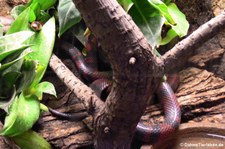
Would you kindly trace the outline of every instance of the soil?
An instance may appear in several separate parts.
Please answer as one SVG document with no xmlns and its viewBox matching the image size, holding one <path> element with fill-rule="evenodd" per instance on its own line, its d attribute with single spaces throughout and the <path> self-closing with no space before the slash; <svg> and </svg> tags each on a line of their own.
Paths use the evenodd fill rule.
<svg viewBox="0 0 225 149">
<path fill-rule="evenodd" d="M 0 0 L 0 16 L 4 16 L 8 15 L 12 7 L 5 1 L 7 0 Z"/>
</svg>

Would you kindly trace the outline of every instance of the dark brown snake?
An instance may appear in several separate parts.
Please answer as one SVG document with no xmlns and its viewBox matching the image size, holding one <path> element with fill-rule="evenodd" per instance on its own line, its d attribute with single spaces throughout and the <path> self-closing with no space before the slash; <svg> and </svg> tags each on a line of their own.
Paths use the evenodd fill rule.
<svg viewBox="0 0 225 149">
<path fill-rule="evenodd" d="M 179 81 L 178 75 L 175 74 L 167 76 L 167 81 L 162 82 L 158 88 L 156 94 L 158 98 L 163 106 L 164 112 L 165 113 L 164 122 L 160 124 L 147 126 L 140 122 L 138 124 L 136 128 L 136 133 L 134 137 L 144 142 L 153 143 L 157 141 L 167 137 L 178 128 L 181 118 L 181 113 L 180 108 L 175 95 L 171 87 L 175 90 L 177 88 Z M 112 77 L 111 72 L 102 72 L 98 71 L 97 66 L 96 52 L 97 46 L 97 42 L 94 37 L 90 36 L 85 46 L 87 53 L 86 60 L 78 49 L 72 45 L 66 42 L 61 42 L 61 48 L 68 53 L 76 65 L 77 68 L 85 80 L 89 83 L 91 88 L 96 92 L 97 96 L 101 97 L 102 92 L 105 91 L 110 90 L 111 82 Z M 74 117 L 68 114 L 62 113 L 55 111 L 51 111 L 54 109 L 49 109 L 53 114 L 58 115 L 67 119 L 68 120 L 73 120 L 77 118 L 76 115 Z"/>
</svg>

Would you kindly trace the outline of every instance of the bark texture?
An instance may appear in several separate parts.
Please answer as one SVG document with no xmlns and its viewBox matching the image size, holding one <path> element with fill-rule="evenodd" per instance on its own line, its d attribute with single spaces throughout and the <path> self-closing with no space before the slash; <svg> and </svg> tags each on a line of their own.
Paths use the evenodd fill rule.
<svg viewBox="0 0 225 149">
<path fill-rule="evenodd" d="M 181 106 L 182 112 L 182 124 L 187 123 L 191 125 L 192 121 L 201 124 L 201 122 L 212 123 L 225 124 L 225 95 L 225 81 L 217 77 L 212 73 L 205 70 L 191 67 L 180 72 L 181 83 L 177 91 L 178 100 Z M 64 120 L 58 120 L 50 115 L 45 113 L 40 120 L 38 125 L 42 126 L 38 131 L 41 135 L 45 137 L 48 141 L 56 147 L 61 148 L 72 148 L 85 146 L 93 143 L 93 137 L 91 131 L 93 127 L 87 127 L 87 125 L 92 126 L 92 122 L 91 117 L 87 117 L 83 122 L 71 122 Z M 142 116 L 142 121 L 149 123 L 160 123 L 163 119 L 163 111 L 161 105 L 153 105 L 146 108 L 145 116 Z M 83 105 L 79 103 L 75 103 L 60 109 L 61 112 L 77 112 L 85 109 Z M 59 105 L 55 105 L 56 107 Z"/>
<path fill-rule="evenodd" d="M 140 31 L 131 18 L 122 8 L 117 2 L 116 0 L 73 0 L 87 25 L 97 38 L 108 57 L 113 69 L 113 87 L 106 101 L 103 110 L 95 117 L 95 131 L 96 135 L 95 146 L 97 148 L 130 148 L 131 141 L 137 124 L 144 111 L 147 102 L 151 97 L 156 88 L 157 87 L 162 76 L 162 67 L 158 64 L 160 60 L 153 56 L 151 48 L 143 34 Z M 133 63 L 129 63 L 132 58 Z"/>
<path fill-rule="evenodd" d="M 193 66 L 199 68 L 206 69 L 212 66 L 217 64 L 217 66 L 220 62 L 223 55 L 225 51 L 225 49 L 219 48 L 220 49 L 211 50 L 205 51 L 207 52 L 202 52 L 188 59 L 188 64 L 189 66 Z"/>
<path fill-rule="evenodd" d="M 50 113 L 45 113 L 40 120 L 39 120 L 37 125 L 43 127 L 37 127 L 40 129 L 36 130 L 50 143 L 56 148 L 65 149 L 72 149 L 80 147 L 84 147 L 93 144 L 93 137 L 91 132 L 88 128 L 86 124 L 91 123 L 92 123 L 92 121 L 91 117 L 87 117 L 85 120 L 81 121 L 76 121 L 72 122 L 65 120 L 58 119 L 54 117 L 52 117 Z M 66 112 L 70 113 L 72 112 L 76 112 L 80 110 L 84 110 L 84 108 L 81 104 L 77 103 L 67 107 L 66 109 L 64 108 L 60 109 L 61 112 Z M 73 110 L 76 109 L 76 111 Z"/>
<path fill-rule="evenodd" d="M 208 72 L 208 71 L 192 67 L 190 67 L 180 72 L 181 83 L 178 89 L 176 94 L 178 98 L 178 101 L 181 107 L 182 111 L 182 119 L 181 123 L 186 126 L 196 126 L 200 127 L 204 124 L 217 128 L 217 124 L 221 125 L 225 124 L 225 81 L 217 77 L 212 73 Z M 162 115 L 163 113 L 160 105 L 156 105 L 148 107 L 146 111 L 146 115 L 141 118 L 147 123 L 156 123 L 154 122 L 160 123 L 163 119 Z M 143 145 L 141 149 L 152 149 L 150 145 Z"/>
<path fill-rule="evenodd" d="M 208 72 L 208 71 L 192 67 L 189 67 L 179 73 L 181 81 L 178 89 L 176 93 L 178 100 L 182 110 L 182 123 L 199 122 L 207 122 L 212 123 L 225 124 L 225 81 L 217 77 L 212 73 Z M 142 117 L 142 120 L 148 122 L 153 123 L 162 121 L 163 119 L 162 115 L 163 113 L 160 105 L 154 105 L 148 107 L 146 111 L 147 114 Z"/>
<path fill-rule="evenodd" d="M 54 71 L 61 80 L 65 83 L 66 83 L 68 88 L 74 93 L 75 93 L 80 100 L 84 105 L 88 112 L 90 113 L 94 110 L 97 112 L 99 111 L 99 107 L 100 109 L 103 105 L 103 102 L 95 95 L 94 91 L 93 91 L 76 77 L 74 75 L 61 61 L 58 57 L 53 54 L 50 61 L 49 65 Z M 95 107 L 97 109 L 94 109 Z"/>
</svg>

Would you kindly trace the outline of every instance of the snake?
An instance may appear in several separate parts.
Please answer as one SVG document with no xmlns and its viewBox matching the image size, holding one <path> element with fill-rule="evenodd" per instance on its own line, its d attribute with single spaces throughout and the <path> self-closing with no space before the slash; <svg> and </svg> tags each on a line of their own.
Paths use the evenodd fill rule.
<svg viewBox="0 0 225 149">
<path fill-rule="evenodd" d="M 143 142 L 151 144 L 168 137 L 171 134 L 178 128 L 181 120 L 181 113 L 179 105 L 176 97 L 173 90 L 177 90 L 176 89 L 179 83 L 179 77 L 176 73 L 171 75 L 167 75 L 167 81 L 162 81 L 156 91 L 157 96 L 163 106 L 164 114 L 165 112 L 164 120 L 161 124 L 157 124 L 153 125 L 149 124 L 147 125 L 141 121 L 137 124 L 134 137 L 139 140 Z M 85 46 L 87 52 L 86 58 L 81 51 L 71 44 L 65 41 L 61 41 L 60 48 L 66 52 L 71 58 L 74 62 L 79 72 L 83 78 L 95 92 L 97 96 L 101 98 L 103 93 L 108 93 L 112 84 L 112 73 L 110 72 L 99 71 L 96 65 L 97 65 L 96 51 L 98 46 L 95 37 L 91 36 L 87 39 Z M 67 120 L 74 120 L 71 116 L 67 114 Z M 59 112 L 54 114 L 63 117 Z"/>
</svg>

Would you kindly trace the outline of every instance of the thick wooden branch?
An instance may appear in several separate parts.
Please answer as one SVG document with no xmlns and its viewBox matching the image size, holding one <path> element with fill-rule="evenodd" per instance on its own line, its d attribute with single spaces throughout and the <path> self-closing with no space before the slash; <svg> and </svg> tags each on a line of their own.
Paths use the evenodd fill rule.
<svg viewBox="0 0 225 149">
<path fill-rule="evenodd" d="M 217 77 L 213 74 L 205 70 L 195 68 L 191 67 L 193 68 L 188 68 L 180 72 L 181 83 L 177 91 L 178 100 L 181 106 L 182 112 L 182 123 L 186 123 L 197 122 L 216 123 L 225 124 L 225 120 L 224 116 L 225 112 L 225 82 L 221 79 Z M 39 121 L 39 125 L 41 126 L 37 131 L 49 141 L 54 147 L 59 148 L 73 148 L 85 146 L 93 143 L 92 134 L 82 122 L 71 122 L 64 120 L 59 120 L 53 117 L 49 114 L 44 114 Z M 142 118 L 142 120 L 151 123 L 155 123 L 163 121 L 163 111 L 161 105 L 154 105 L 147 108 L 146 113 Z M 61 112 L 77 112 L 85 109 L 79 102 L 74 104 L 70 104 L 60 109 Z M 70 100 L 74 100 L 72 96 Z M 88 122 L 92 124 L 92 120 Z M 68 97 L 64 97 L 65 99 L 60 100 L 64 100 Z"/>
<path fill-rule="evenodd" d="M 162 59 L 164 63 L 165 74 L 166 73 L 174 71 L 178 71 L 184 66 L 187 61 L 188 58 L 193 54 L 194 50 L 200 46 L 205 42 L 211 38 L 215 35 L 221 30 L 225 28 L 225 11 L 223 11 L 223 13 L 217 16 L 201 26 L 189 36 L 177 44 L 169 51 L 162 56 Z"/>
<path fill-rule="evenodd" d="M 96 131 L 96 148 L 122 148 L 130 148 L 131 141 L 137 124 L 144 111 L 146 104 L 151 97 L 156 88 L 160 82 L 163 70 L 159 64 L 160 60 L 153 55 L 151 48 L 143 34 L 130 17 L 123 9 L 116 0 L 73 0 L 76 6 L 80 12 L 84 20 L 89 28 L 99 41 L 103 49 L 109 58 L 113 71 L 113 86 L 111 92 L 108 97 L 104 108 L 95 119 Z"/>
<path fill-rule="evenodd" d="M 53 69 L 56 74 L 66 85 L 77 97 L 77 98 L 81 100 L 81 101 L 85 106 L 85 107 L 89 113 L 94 114 L 100 110 L 103 106 L 104 103 L 95 95 L 94 91 L 93 91 L 76 77 L 74 75 L 61 61 L 57 56 L 53 54 L 50 60 L 49 66 Z M 92 113 L 93 112 L 95 113 Z"/>
</svg>

